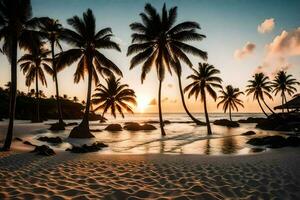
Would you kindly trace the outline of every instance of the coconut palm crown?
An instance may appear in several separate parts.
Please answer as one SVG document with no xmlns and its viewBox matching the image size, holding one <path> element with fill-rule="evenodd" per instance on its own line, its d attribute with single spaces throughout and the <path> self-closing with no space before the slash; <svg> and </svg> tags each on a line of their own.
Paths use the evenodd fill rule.
<svg viewBox="0 0 300 200">
<path fill-rule="evenodd" d="M 234 88 L 233 86 L 229 85 L 228 84 L 225 88 L 225 91 L 223 88 L 220 92 L 221 94 L 218 98 L 222 99 L 221 100 L 217 105 L 217 107 L 218 107 L 223 104 L 223 109 L 225 113 L 229 110 L 229 117 L 232 122 L 232 118 L 231 114 L 232 110 L 234 110 L 238 111 L 238 106 L 244 107 L 243 105 L 243 101 L 239 99 L 239 96 L 243 94 L 245 94 L 238 89 L 240 88 Z"/>
<path fill-rule="evenodd" d="M 103 111 L 102 117 L 104 117 L 104 114 L 110 109 L 112 115 L 116 118 L 116 111 L 118 111 L 124 119 L 124 110 L 130 113 L 133 113 L 133 108 L 131 107 L 137 105 L 135 92 L 131 89 L 129 89 L 127 84 L 121 84 L 120 79 L 116 79 L 115 76 L 111 76 L 105 80 L 107 86 L 103 85 L 104 84 L 99 84 L 95 90 L 95 94 L 93 96 L 92 103 L 98 105 L 95 109 L 94 111 L 100 110 L 104 110 Z"/>
</svg>

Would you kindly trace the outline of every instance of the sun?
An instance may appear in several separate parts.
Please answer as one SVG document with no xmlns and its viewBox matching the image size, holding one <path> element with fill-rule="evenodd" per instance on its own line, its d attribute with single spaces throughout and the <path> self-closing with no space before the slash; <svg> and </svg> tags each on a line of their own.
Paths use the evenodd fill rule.
<svg viewBox="0 0 300 200">
<path fill-rule="evenodd" d="M 137 97 L 137 111 L 142 112 L 142 113 L 145 112 L 145 111 L 149 105 L 150 99 L 144 96 L 141 96 Z"/>
</svg>

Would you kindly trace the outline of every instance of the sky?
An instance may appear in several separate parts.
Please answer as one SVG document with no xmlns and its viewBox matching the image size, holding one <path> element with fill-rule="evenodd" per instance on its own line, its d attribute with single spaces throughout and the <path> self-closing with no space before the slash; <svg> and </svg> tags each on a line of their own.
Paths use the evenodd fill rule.
<svg viewBox="0 0 300 200">
<path fill-rule="evenodd" d="M 283 69 L 300 80 L 300 1 L 296 0 L 263 0 L 226 0 L 179 0 L 165 1 L 155 0 L 151 1 L 135 0 L 53 0 L 32 0 L 33 15 L 36 17 L 47 16 L 58 19 L 63 26 L 70 28 L 65 20 L 75 15 L 81 16 L 90 7 L 95 15 L 98 30 L 107 27 L 111 27 L 115 36 L 113 40 L 119 43 L 122 51 L 121 53 L 112 50 L 103 52 L 106 56 L 116 63 L 123 73 L 122 83 L 129 84 L 130 88 L 135 90 L 139 104 L 135 110 L 137 112 L 157 112 L 158 81 L 154 67 L 142 85 L 140 80 L 141 66 L 137 66 L 133 70 L 129 70 L 130 58 L 126 56 L 128 46 L 130 45 L 132 32 L 129 27 L 130 23 L 141 21 L 139 13 L 143 12 L 146 3 L 150 3 L 160 11 L 164 3 L 169 7 L 178 6 L 178 15 L 176 23 L 187 21 L 197 21 L 202 28 L 198 32 L 207 36 L 203 41 L 191 42 L 190 44 L 208 52 L 208 62 L 221 71 L 220 76 L 223 80 L 223 86 L 230 84 L 244 91 L 248 80 L 257 72 L 263 72 L 272 79 L 277 71 Z M 162 96 L 163 113 L 183 112 L 176 76 L 167 74 L 163 84 Z M 76 63 L 59 73 L 60 93 L 65 94 L 72 98 L 76 95 L 81 101 L 86 99 L 87 81 L 82 81 L 78 84 L 74 84 L 73 75 L 76 69 Z M 6 56 L 0 55 L 0 86 L 4 86 L 10 77 L 10 68 Z M 241 96 L 245 107 L 238 111 L 243 112 L 261 112 L 257 102 L 253 101 L 252 96 Z M 191 112 L 203 112 L 203 105 L 200 100 L 190 99 L 186 98 L 187 104 Z M 55 93 L 54 83 L 51 78 L 47 75 L 48 87 L 41 87 L 45 94 L 49 96 Z M 28 91 L 23 74 L 19 70 L 18 79 L 18 90 Z M 217 108 L 217 103 L 209 97 L 208 102 L 208 112 L 222 112 L 222 108 Z M 187 66 L 183 64 L 183 86 L 187 85 L 190 81 L 185 78 L 193 71 Z M 266 101 L 273 107 L 281 103 L 279 96 Z M 199 67 L 198 62 L 205 62 L 197 57 L 189 56 L 195 68 Z M 71 47 L 63 43 L 63 48 L 66 50 Z M 19 55 L 23 54 L 22 50 Z"/>
</svg>

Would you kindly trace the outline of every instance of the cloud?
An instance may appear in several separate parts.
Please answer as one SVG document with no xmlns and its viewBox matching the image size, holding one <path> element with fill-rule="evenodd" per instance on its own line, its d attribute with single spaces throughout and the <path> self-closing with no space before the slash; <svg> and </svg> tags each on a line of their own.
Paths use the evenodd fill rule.
<svg viewBox="0 0 300 200">
<path fill-rule="evenodd" d="M 277 56 L 279 55 L 283 57 L 290 56 L 295 56 L 300 55 L 300 27 L 289 32 L 283 30 L 280 35 L 276 36 L 271 43 L 266 46 L 268 56 Z"/>
<path fill-rule="evenodd" d="M 173 84 L 167 84 L 167 87 L 172 88 L 173 86 Z"/>
<path fill-rule="evenodd" d="M 275 26 L 275 22 L 274 18 L 269 18 L 271 19 L 265 19 L 264 22 L 263 21 L 260 25 L 259 24 L 257 28 L 258 32 L 263 34 L 271 32 L 273 30 Z"/>
<path fill-rule="evenodd" d="M 252 54 L 254 52 L 256 45 L 253 43 L 249 42 L 248 41 L 242 49 L 237 49 L 234 53 L 234 58 L 239 60 L 243 59 L 248 56 Z"/>
<path fill-rule="evenodd" d="M 169 100 L 169 99 L 170 98 L 166 97 L 162 99 L 162 102 L 165 102 Z"/>
<path fill-rule="evenodd" d="M 154 97 L 149 103 L 149 106 L 153 106 L 157 105 L 157 101 Z"/>
</svg>

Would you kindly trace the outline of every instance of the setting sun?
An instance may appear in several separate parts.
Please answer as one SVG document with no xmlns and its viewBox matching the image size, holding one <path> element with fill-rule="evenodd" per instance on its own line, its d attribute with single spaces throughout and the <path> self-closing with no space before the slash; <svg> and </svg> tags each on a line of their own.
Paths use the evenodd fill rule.
<svg viewBox="0 0 300 200">
<path fill-rule="evenodd" d="M 138 96 L 137 99 L 137 112 L 145 112 L 145 111 L 149 105 L 150 99 L 148 97 L 144 96 Z"/>
</svg>

